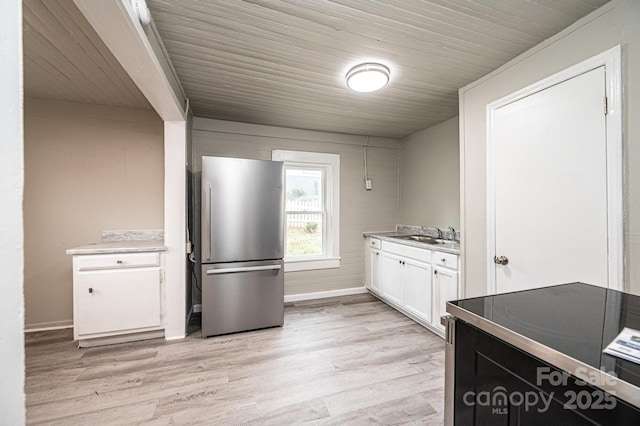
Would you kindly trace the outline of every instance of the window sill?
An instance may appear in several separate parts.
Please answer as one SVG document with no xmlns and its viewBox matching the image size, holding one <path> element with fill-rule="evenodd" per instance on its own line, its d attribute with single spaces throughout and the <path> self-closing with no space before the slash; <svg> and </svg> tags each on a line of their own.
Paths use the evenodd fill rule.
<svg viewBox="0 0 640 426">
<path fill-rule="evenodd" d="M 339 268 L 340 266 L 340 258 L 338 257 L 336 258 L 308 259 L 301 259 L 289 260 L 285 259 L 284 271 L 289 272 L 324 269 Z"/>
</svg>

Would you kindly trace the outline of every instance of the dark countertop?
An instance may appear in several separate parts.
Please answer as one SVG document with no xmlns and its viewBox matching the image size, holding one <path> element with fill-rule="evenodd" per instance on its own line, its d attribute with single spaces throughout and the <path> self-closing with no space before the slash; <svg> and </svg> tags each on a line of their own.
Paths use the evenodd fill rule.
<svg viewBox="0 0 640 426">
<path fill-rule="evenodd" d="M 640 330 L 640 297 L 583 283 L 574 283 L 536 289 L 461 300 L 447 303 L 447 311 L 456 317 L 508 343 L 619 397 L 635 406 L 640 408 L 640 365 L 603 353 L 604 348 L 626 327 Z"/>
</svg>

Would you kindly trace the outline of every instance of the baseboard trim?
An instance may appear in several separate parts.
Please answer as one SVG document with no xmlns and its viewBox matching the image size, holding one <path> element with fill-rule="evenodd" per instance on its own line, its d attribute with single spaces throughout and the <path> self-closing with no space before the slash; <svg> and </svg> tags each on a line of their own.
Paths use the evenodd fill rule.
<svg viewBox="0 0 640 426">
<path fill-rule="evenodd" d="M 59 330 L 64 329 L 73 328 L 73 321 L 55 321 L 57 322 L 43 323 L 38 323 L 29 325 L 25 325 L 24 332 L 27 333 L 45 331 Z"/>
<path fill-rule="evenodd" d="M 326 298 L 367 293 L 367 289 L 363 286 L 364 287 L 359 287 L 343 289 L 318 292 L 287 295 L 284 296 L 284 303 Z"/>
<path fill-rule="evenodd" d="M 89 348 L 99 346 L 103 346 L 124 343 L 160 338 L 164 338 L 164 329 L 160 330 L 156 330 L 134 333 L 103 337 L 86 339 L 78 339 L 78 348 Z"/>
</svg>

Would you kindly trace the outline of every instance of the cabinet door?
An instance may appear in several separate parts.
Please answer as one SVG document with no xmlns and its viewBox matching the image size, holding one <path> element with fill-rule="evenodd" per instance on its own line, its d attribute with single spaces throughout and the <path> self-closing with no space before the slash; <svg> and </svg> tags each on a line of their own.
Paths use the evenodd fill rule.
<svg viewBox="0 0 640 426">
<path fill-rule="evenodd" d="M 365 245 L 364 249 L 365 253 L 365 280 L 364 284 L 367 289 L 371 289 L 371 263 L 372 249 L 370 249 L 370 238 L 365 238 Z"/>
<path fill-rule="evenodd" d="M 104 270 L 85 272 L 79 272 L 76 277 L 77 307 L 78 317 L 74 322 L 80 336 L 100 333 L 147 328 L 161 325 L 160 268 Z"/>
<path fill-rule="evenodd" d="M 432 322 L 432 266 L 428 264 L 406 260 L 404 264 L 403 276 L 404 292 L 404 308 L 428 322 Z"/>
<path fill-rule="evenodd" d="M 369 275 L 370 279 L 370 288 L 374 291 L 378 293 L 380 292 L 380 283 L 381 279 L 380 272 L 380 265 L 381 261 L 380 250 L 376 249 L 370 249 L 370 271 Z"/>
<path fill-rule="evenodd" d="M 433 290 L 434 312 L 433 325 L 444 333 L 445 329 L 440 322 L 440 317 L 446 315 L 446 301 L 456 300 L 458 296 L 458 272 L 443 268 L 437 267 L 434 270 L 434 292 Z"/>
<path fill-rule="evenodd" d="M 402 306 L 403 292 L 402 280 L 403 264 L 402 266 L 403 258 L 383 252 L 380 253 L 381 261 L 382 276 L 381 287 L 382 293 L 388 300 Z"/>
<path fill-rule="evenodd" d="M 580 381 L 570 374 L 538 359 L 462 321 L 455 322 L 454 412 L 454 426 L 480 425 L 503 426 L 576 425 L 640 425 L 640 410 L 587 383 Z M 549 373 L 547 377 L 560 377 L 559 382 L 540 378 L 541 369 Z"/>
</svg>

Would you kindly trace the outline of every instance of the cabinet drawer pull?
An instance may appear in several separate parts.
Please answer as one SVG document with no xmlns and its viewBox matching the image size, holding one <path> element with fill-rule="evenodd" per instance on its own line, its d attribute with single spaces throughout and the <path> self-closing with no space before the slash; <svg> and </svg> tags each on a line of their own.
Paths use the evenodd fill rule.
<svg viewBox="0 0 640 426">
<path fill-rule="evenodd" d="M 93 294 L 94 291 L 92 287 L 91 286 L 88 290 L 89 293 L 92 294 Z"/>
<path fill-rule="evenodd" d="M 123 264 L 123 261 L 121 260 L 117 260 L 116 263 L 119 264 Z"/>
</svg>

